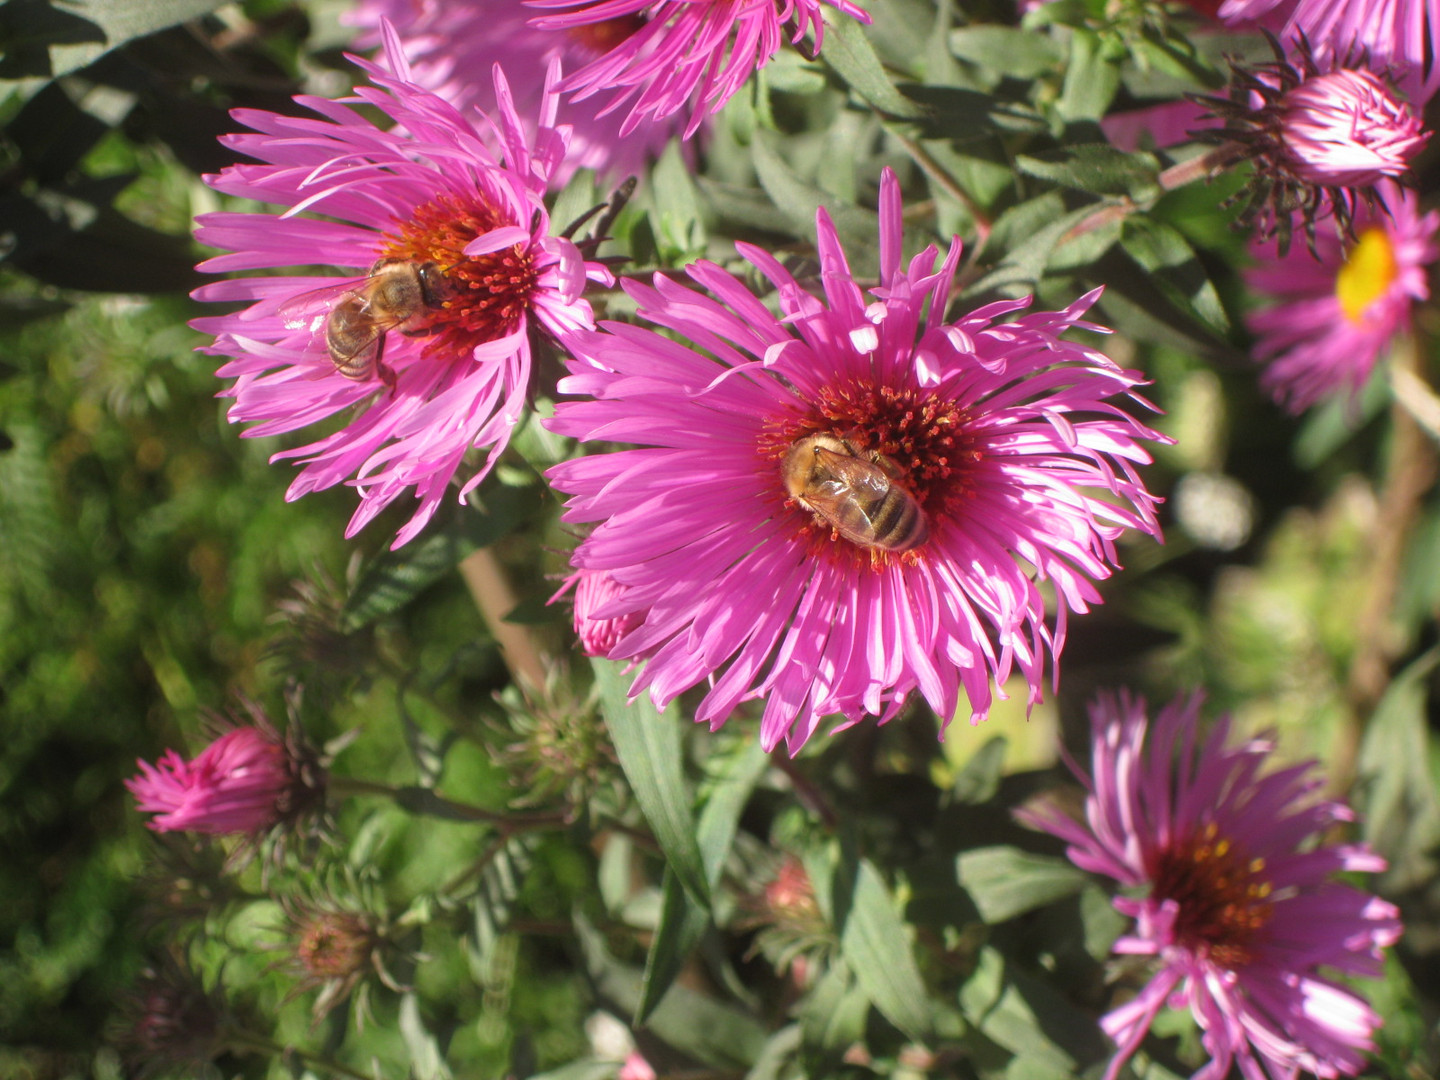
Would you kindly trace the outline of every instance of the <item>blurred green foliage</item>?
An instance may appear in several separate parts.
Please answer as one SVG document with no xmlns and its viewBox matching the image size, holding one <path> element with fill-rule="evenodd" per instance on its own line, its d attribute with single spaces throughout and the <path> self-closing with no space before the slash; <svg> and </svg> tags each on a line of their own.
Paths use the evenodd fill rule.
<svg viewBox="0 0 1440 1080">
<path fill-rule="evenodd" d="M 292 91 L 343 92 L 341 4 L 255 0 L 127 42 L 64 79 L 17 81 L 2 106 L 6 251 L 0 286 L 0 695 L 6 738 L 0 766 L 0 1076 L 125 1076 L 110 1040 L 126 1022 L 125 994 L 159 949 L 184 953 L 207 988 L 223 987 L 246 1031 L 295 1050 L 224 1055 L 209 1075 L 363 1075 L 372 1056 L 386 1076 L 614 1076 L 586 1024 L 647 1013 L 639 1047 L 659 1069 L 696 1075 L 1053 1077 L 1093 1073 L 1108 1051 L 1092 1021 L 1107 999 L 1106 953 L 1121 927 L 1105 896 L 1008 815 L 1053 779 L 1055 729 L 1078 747 L 1093 690 L 1127 683 L 1159 700 L 1199 684 L 1247 730 L 1278 727 L 1286 758 L 1321 757 L 1372 812 L 1364 834 L 1393 860 L 1384 891 L 1403 906 L 1410 932 L 1373 999 L 1387 1019 L 1376 1067 L 1383 1076 L 1422 1077 L 1435 1068 L 1440 935 L 1433 693 L 1440 509 L 1427 491 L 1403 537 L 1394 620 L 1363 620 L 1386 480 L 1405 460 L 1378 381 L 1358 407 L 1287 419 L 1257 392 L 1243 329 L 1242 243 L 1219 206 L 1234 180 L 1154 196 L 1160 158 L 1101 146 L 1100 115 L 1215 82 L 1214 53 L 1169 22 L 1115 16 L 1155 6 L 1062 0 L 1016 30 L 1010 6 L 905 0 L 873 0 L 874 27 L 832 26 L 824 62 L 786 52 L 720 114 L 698 165 L 667 151 L 614 224 L 612 246 L 636 275 L 706 257 L 745 273 L 732 244 L 751 239 L 802 265 L 813 256 L 814 208 L 829 206 L 857 273 L 874 273 L 874 180 L 892 166 L 907 186 L 907 252 L 950 234 L 988 231 L 981 261 L 965 270 L 966 302 L 1028 293 L 1057 306 L 1102 283 L 1101 319 L 1120 330 L 1110 354 L 1149 373 L 1162 429 L 1175 437 L 1146 478 L 1170 496 L 1166 545 L 1122 543 L 1126 571 L 1101 586 L 1106 603 L 1071 628 L 1060 695 L 1026 721 L 1021 692 L 990 721 L 1009 746 L 954 724 L 943 747 L 924 708 L 746 772 L 747 715 L 715 736 L 676 718 L 660 774 L 643 781 L 617 682 L 598 698 L 581 663 L 522 694 L 454 565 L 478 550 L 496 557 L 520 598 L 510 617 L 554 653 L 568 647 L 563 607 L 546 607 L 571 542 L 540 473 L 572 450 L 531 420 L 470 506 L 447 505 L 424 537 L 391 554 L 389 516 L 347 544 L 348 488 L 284 501 L 292 467 L 267 463 L 282 441 L 240 439 L 194 331 L 192 215 L 222 204 L 197 178 L 231 160 L 215 142 L 233 105 L 288 110 Z M 203 745 L 208 713 L 233 709 L 238 691 L 324 742 L 358 730 L 333 767 L 342 790 L 331 841 L 301 847 L 280 871 L 260 860 L 223 877 L 214 848 L 147 834 L 122 786 L 137 758 Z M 385 924 L 385 980 L 318 1023 L 284 966 L 281 904 L 329 888 Z M 760 894 L 786 853 L 802 853 L 820 912 L 758 937 Z M 1193 1069 L 1195 1033 L 1180 1020 L 1150 1043 L 1149 1077 Z M 609 195 L 583 173 L 557 199 L 556 220 L 570 221 Z M 1146 205 L 1128 226 L 1075 235 L 1074 224 L 1124 198 Z M 1356 689 L 1355 668 L 1382 632 L 1386 676 L 1376 692 Z M 557 358 L 541 355 L 534 412 L 546 413 Z M 664 829 L 654 811 L 678 790 L 691 803 Z M 618 292 L 595 301 L 612 318 L 633 306 Z M 489 820 L 510 810 L 538 815 L 522 827 Z"/>
</svg>

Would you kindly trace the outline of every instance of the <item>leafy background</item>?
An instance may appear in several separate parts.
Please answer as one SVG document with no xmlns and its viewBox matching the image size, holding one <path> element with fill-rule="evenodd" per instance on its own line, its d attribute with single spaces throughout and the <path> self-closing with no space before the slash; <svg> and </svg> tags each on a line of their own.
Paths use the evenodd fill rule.
<svg viewBox="0 0 1440 1080">
<path fill-rule="evenodd" d="M 669 150 L 617 221 L 613 248 L 633 274 L 675 268 L 700 255 L 734 266 L 736 238 L 806 259 L 817 205 L 829 206 L 859 273 L 874 272 L 874 184 L 887 165 L 905 184 L 909 251 L 956 232 L 969 244 L 963 303 L 1032 292 L 1056 307 L 1101 283 L 1111 356 L 1147 371 L 1171 446 L 1146 475 L 1167 501 L 1165 546 L 1131 542 L 1099 608 L 1072 625 L 1059 695 L 1031 715 L 1001 707 L 983 731 L 955 724 L 942 744 L 926 711 L 814 742 L 795 763 L 763 758 L 742 715 L 716 735 L 624 703 L 619 672 L 574 656 L 564 606 L 546 607 L 570 544 L 539 471 L 573 449 L 529 423 L 493 480 L 401 553 L 386 553 L 391 519 L 344 543 L 345 489 L 284 503 L 287 469 L 266 464 L 278 442 L 237 438 L 194 332 L 192 215 L 223 204 L 198 178 L 231 162 L 215 141 L 237 106 L 289 111 L 292 93 L 341 94 L 350 81 L 342 3 L 12 0 L 0 8 L 0 252 L 0 705 L 7 721 L 0 759 L 0 1076 L 125 1076 L 126 991 L 158 953 L 183 954 L 247 1024 L 289 1055 L 232 1045 L 199 1075 L 613 1076 L 618 1064 L 594 1036 L 597 1011 L 620 1019 L 661 1074 L 740 1077 L 920 1075 L 1045 1078 L 1098 1073 L 1108 1050 L 1093 1021 L 1107 1002 L 1107 948 L 1119 928 L 1104 894 L 1007 812 L 1054 782 L 1057 733 L 1078 747 L 1094 690 L 1129 684 L 1158 701 L 1197 685 L 1247 728 L 1278 727 L 1287 758 L 1316 757 L 1364 811 L 1363 834 L 1392 860 L 1377 888 L 1404 908 L 1408 931 L 1373 999 L 1386 1018 L 1374 1076 L 1434 1076 L 1440 945 L 1434 708 L 1440 561 L 1434 446 L 1376 381 L 1359 403 L 1288 418 L 1258 392 L 1242 320 L 1244 237 L 1228 228 L 1234 177 L 1161 194 L 1162 155 L 1109 151 L 1096 123 L 1106 113 L 1218 85 L 1221 54 L 1264 50 L 1138 3 L 1058 0 L 1020 26 L 1008 1 L 870 0 L 872 27 L 834 20 L 820 62 L 785 52 L 717 118 L 695 168 Z M 137 758 L 202 745 L 205 716 L 245 694 L 282 716 L 295 679 L 294 716 L 318 742 L 359 730 L 335 771 L 375 787 L 338 802 L 335 843 L 297 853 L 275 876 L 218 874 L 213 850 L 147 834 L 121 785 Z M 398 992 L 374 985 L 364 1026 L 350 1005 L 312 1026 L 309 995 L 273 964 L 284 939 L 276 896 L 339 882 L 393 920 Z M 762 894 L 786 852 L 800 861 L 816 891 L 819 914 L 783 927 L 767 924 Z M 548 689 L 524 695 L 499 657 L 495 636 L 518 632 L 556 661 Z M 1137 1073 L 1184 1076 L 1197 1065 L 1195 1033 L 1177 1019 L 1137 1059 Z M 537 773 L 533 747 L 552 736 L 589 764 L 578 779 Z M 610 196 L 584 174 L 556 197 L 562 222 Z M 456 567 L 502 567 L 515 595 L 488 593 Z M 1425 310 L 1412 364 L 1428 371 L 1437 316 Z M 516 827 L 509 814 L 535 813 L 569 808 L 568 820 Z M 301 595 L 329 629 L 318 639 L 295 614 Z M 548 409 L 554 358 L 536 381 L 536 413 Z M 1076 238 L 1071 228 L 1116 205 L 1126 209 Z M 1434 190 L 1434 152 L 1419 167 L 1420 192 Z"/>
</svg>

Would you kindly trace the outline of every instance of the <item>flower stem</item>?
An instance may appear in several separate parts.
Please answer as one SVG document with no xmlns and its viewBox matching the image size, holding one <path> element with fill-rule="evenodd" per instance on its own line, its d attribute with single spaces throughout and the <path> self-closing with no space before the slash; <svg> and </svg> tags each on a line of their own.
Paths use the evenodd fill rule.
<svg viewBox="0 0 1440 1080">
<path fill-rule="evenodd" d="M 1356 761 L 1367 721 L 1389 685 L 1389 667 L 1404 647 L 1390 622 L 1399 588 L 1405 548 L 1421 512 L 1423 498 L 1433 485 L 1437 474 L 1436 424 L 1440 422 L 1440 400 L 1419 376 L 1420 355 L 1416 340 L 1409 335 L 1398 338 L 1392 350 L 1390 379 L 1396 395 L 1391 410 L 1391 445 L 1370 542 L 1370 571 L 1363 604 L 1356 622 L 1355 646 L 1347 681 L 1348 716 L 1332 756 L 1331 787 L 1343 794 L 1355 778 Z"/>
<path fill-rule="evenodd" d="M 399 787 L 359 778 L 331 775 L 329 779 L 329 790 L 340 797 L 368 795 L 389 798 L 405 809 L 418 813 L 426 813 L 455 820 L 479 821 L 494 824 L 507 834 L 528 829 L 565 824 L 565 811 L 537 811 L 520 813 L 492 810 L 448 799 L 427 788 L 415 786 Z"/>
<path fill-rule="evenodd" d="M 374 1076 L 356 1070 L 323 1055 L 298 1049 L 292 1046 L 282 1046 L 268 1038 L 242 1029 L 226 1031 L 225 1042 L 230 1049 L 268 1057 L 297 1060 L 306 1067 L 355 1080 L 374 1080 Z"/>
<path fill-rule="evenodd" d="M 499 646 L 503 658 L 523 693 L 544 699 L 546 695 L 547 672 L 552 666 L 528 627 L 506 621 L 505 617 L 516 607 L 517 599 L 492 549 L 481 548 L 460 561 L 459 569 L 487 627 Z"/>
<path fill-rule="evenodd" d="M 916 163 L 936 185 L 961 204 L 974 222 L 976 234 L 976 243 L 968 253 L 969 261 L 974 262 L 985 247 L 992 229 L 992 222 L 989 216 L 955 179 L 918 141 L 910 139 L 896 131 L 893 127 L 887 127 L 888 133 L 899 142 Z"/>
<path fill-rule="evenodd" d="M 1225 142 L 1194 157 L 1165 169 L 1157 178 L 1157 184 L 1164 191 L 1171 191 L 1201 179 L 1208 179 L 1242 159 L 1245 155 L 1245 147 L 1235 142 Z"/>
</svg>

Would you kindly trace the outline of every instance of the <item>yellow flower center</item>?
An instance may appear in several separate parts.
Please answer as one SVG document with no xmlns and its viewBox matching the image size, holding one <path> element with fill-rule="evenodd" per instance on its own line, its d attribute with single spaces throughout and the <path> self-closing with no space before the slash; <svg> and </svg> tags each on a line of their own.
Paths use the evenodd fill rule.
<svg viewBox="0 0 1440 1080">
<path fill-rule="evenodd" d="M 1391 241 L 1383 228 L 1371 227 L 1363 232 L 1336 276 L 1336 295 L 1345 316 L 1354 324 L 1361 324 L 1370 305 L 1387 291 L 1397 276 L 1398 270 Z"/>
</svg>

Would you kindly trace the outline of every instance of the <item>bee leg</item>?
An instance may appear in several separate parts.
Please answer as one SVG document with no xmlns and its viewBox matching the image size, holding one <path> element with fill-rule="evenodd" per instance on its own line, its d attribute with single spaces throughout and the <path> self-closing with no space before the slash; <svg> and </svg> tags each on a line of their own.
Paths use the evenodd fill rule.
<svg viewBox="0 0 1440 1080">
<path fill-rule="evenodd" d="M 377 340 L 374 360 L 376 375 L 385 386 L 393 393 L 396 387 L 396 373 L 383 363 L 386 340 L 386 335 L 382 334 Z"/>
</svg>

